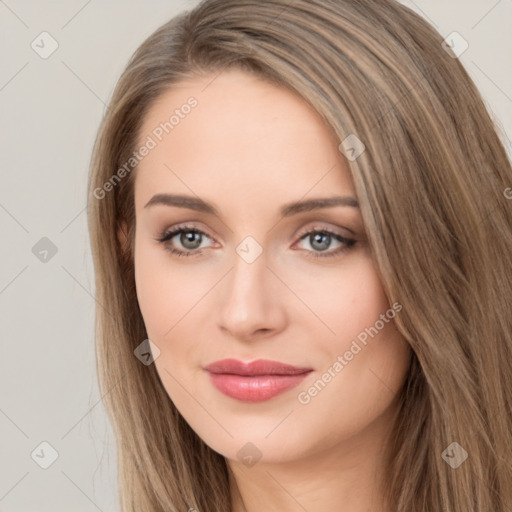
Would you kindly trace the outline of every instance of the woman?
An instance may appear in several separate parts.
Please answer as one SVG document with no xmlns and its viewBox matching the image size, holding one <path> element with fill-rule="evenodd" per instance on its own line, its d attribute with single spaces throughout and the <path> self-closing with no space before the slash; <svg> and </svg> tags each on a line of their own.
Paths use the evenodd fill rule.
<svg viewBox="0 0 512 512">
<path fill-rule="evenodd" d="M 89 185 L 89 220 L 97 289 L 97 354 L 101 389 L 117 438 L 121 503 L 123 512 L 300 510 L 389 511 L 509 511 L 512 504 L 512 168 L 480 95 L 449 45 L 418 15 L 395 1 L 208 0 L 162 26 L 138 48 L 118 82 L 94 148 Z"/>
</svg>

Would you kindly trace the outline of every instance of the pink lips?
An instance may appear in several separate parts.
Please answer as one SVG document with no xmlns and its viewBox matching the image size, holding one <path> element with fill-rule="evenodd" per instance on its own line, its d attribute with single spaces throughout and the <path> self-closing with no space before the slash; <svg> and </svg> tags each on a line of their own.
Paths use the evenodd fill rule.
<svg viewBox="0 0 512 512">
<path fill-rule="evenodd" d="M 209 373 L 213 385 L 220 391 L 231 398 L 247 402 L 259 402 L 269 399 L 298 385 L 312 370 L 311 368 L 301 368 L 274 361 L 260 359 L 247 363 L 233 359 L 225 359 L 213 363 L 203 368 Z"/>
</svg>

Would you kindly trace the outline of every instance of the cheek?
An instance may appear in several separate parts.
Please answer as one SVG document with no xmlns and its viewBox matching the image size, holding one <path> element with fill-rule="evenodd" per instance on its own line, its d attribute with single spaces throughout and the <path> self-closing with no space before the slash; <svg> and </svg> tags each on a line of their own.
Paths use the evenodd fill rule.
<svg viewBox="0 0 512 512">
<path fill-rule="evenodd" d="M 317 279 L 314 293 L 309 296 L 309 302 L 323 321 L 334 334 L 325 329 L 322 337 L 316 336 L 316 349 L 321 351 L 324 356 L 320 371 L 298 390 L 302 393 L 298 398 L 303 407 L 302 420 L 312 429 L 318 428 L 318 419 L 330 414 L 332 431 L 348 430 L 344 432 L 349 435 L 373 421 L 390 405 L 406 377 L 410 354 L 410 347 L 395 326 L 394 318 L 400 314 L 401 304 L 390 305 L 371 258 L 359 258 L 336 273 L 331 272 L 329 279 Z M 340 406 L 333 409 L 333 404 Z"/>
<path fill-rule="evenodd" d="M 179 268 L 175 263 L 171 265 L 170 256 L 165 249 L 156 248 L 141 244 L 135 250 L 135 279 L 138 301 L 149 337 L 160 343 L 172 335 L 172 330 L 195 304 L 203 297 L 207 290 L 204 280 L 200 279 L 192 270 L 192 266 Z"/>
<path fill-rule="evenodd" d="M 392 324 L 392 319 L 396 313 L 389 303 L 373 263 L 370 259 L 361 260 L 359 274 L 353 274 L 347 278 L 346 286 L 350 288 L 350 292 L 346 298 L 345 303 L 344 318 L 346 319 L 345 330 L 345 335 L 349 333 L 352 339 L 358 337 L 364 341 L 364 333 L 368 334 L 367 328 L 374 333 L 373 328 L 385 332 L 388 330 L 388 326 Z M 381 319 L 384 314 L 385 321 Z M 343 330 L 343 325 L 338 327 Z"/>
<path fill-rule="evenodd" d="M 310 331 L 315 326 L 320 339 L 325 340 L 329 348 L 336 344 L 342 348 L 345 342 L 352 339 L 379 320 L 380 315 L 391 309 L 371 257 L 361 252 L 345 259 L 338 267 L 322 267 L 294 268 L 292 264 L 282 271 L 285 282 L 293 283 L 293 291 L 303 302 L 312 314 L 298 315 L 294 320 Z"/>
<path fill-rule="evenodd" d="M 166 312 L 172 311 L 174 293 L 168 293 L 173 289 L 169 289 L 166 285 L 166 278 L 160 271 L 159 267 L 155 266 L 148 251 L 140 250 L 136 251 L 135 279 L 138 302 L 144 321 L 149 338 L 155 340 L 160 337 L 160 333 L 165 330 L 165 324 L 171 320 Z"/>
<path fill-rule="evenodd" d="M 373 262 L 369 259 L 361 259 L 358 263 L 358 271 L 346 276 L 344 281 L 345 289 L 342 301 L 338 301 L 338 308 L 333 309 L 331 318 L 337 334 L 332 355 L 336 358 L 341 355 L 344 361 L 343 377 L 358 389 L 351 392 L 356 399 L 363 399 L 365 395 L 378 401 L 380 396 L 386 403 L 390 391 L 398 388 L 407 370 L 409 353 L 409 346 L 397 329 L 394 320 L 400 313 L 402 306 L 398 303 L 391 305 L 385 293 Z"/>
</svg>

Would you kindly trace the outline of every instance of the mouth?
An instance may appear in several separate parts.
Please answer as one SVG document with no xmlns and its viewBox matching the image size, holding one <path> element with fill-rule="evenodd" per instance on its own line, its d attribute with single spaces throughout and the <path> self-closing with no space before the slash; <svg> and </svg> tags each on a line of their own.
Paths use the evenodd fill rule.
<svg viewBox="0 0 512 512">
<path fill-rule="evenodd" d="M 248 363 L 233 359 L 225 359 L 206 366 L 204 370 L 208 372 L 213 386 L 225 395 L 237 400 L 245 402 L 261 402 L 274 397 L 298 385 L 314 369 L 302 367 L 297 367 L 275 361 L 265 360 L 258 360 Z"/>
<path fill-rule="evenodd" d="M 235 359 L 224 359 L 207 365 L 204 369 L 213 374 L 230 374 L 244 376 L 254 376 L 275 375 L 282 376 L 297 375 L 312 371 L 312 368 L 298 367 L 275 361 L 261 359 L 246 363 Z"/>
</svg>

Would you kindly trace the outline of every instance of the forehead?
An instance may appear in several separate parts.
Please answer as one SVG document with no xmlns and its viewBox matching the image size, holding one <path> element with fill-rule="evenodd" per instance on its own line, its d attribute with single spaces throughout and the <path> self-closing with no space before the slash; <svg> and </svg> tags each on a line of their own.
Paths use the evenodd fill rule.
<svg viewBox="0 0 512 512">
<path fill-rule="evenodd" d="M 221 73 L 178 83 L 159 97 L 143 120 L 139 134 L 139 146 L 151 138 L 154 146 L 137 166 L 135 186 L 136 202 L 147 201 L 152 194 L 163 192 L 180 192 L 202 196 L 223 196 L 224 201 L 237 197 L 243 202 L 252 201 L 254 206 L 263 207 L 266 201 L 273 199 L 279 204 L 298 199 L 307 194 L 354 194 L 351 177 L 345 159 L 338 149 L 339 142 L 317 112 L 303 99 L 290 91 L 238 70 L 229 70 Z"/>
</svg>

